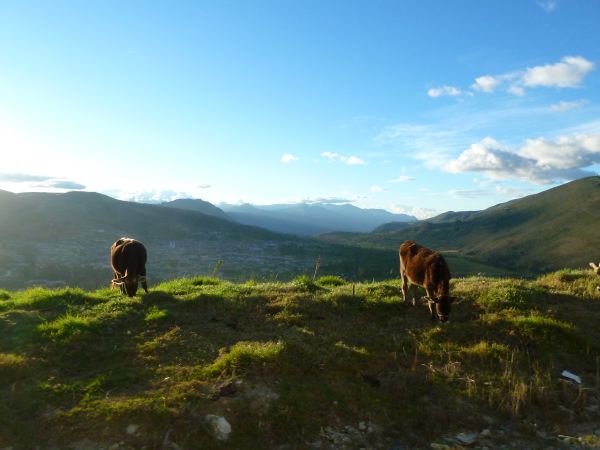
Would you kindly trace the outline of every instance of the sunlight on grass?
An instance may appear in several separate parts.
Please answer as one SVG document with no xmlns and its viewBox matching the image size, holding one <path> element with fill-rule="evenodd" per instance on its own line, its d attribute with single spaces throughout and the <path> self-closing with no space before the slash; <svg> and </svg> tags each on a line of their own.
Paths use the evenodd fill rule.
<svg viewBox="0 0 600 450">
<path fill-rule="evenodd" d="M 212 376 L 229 374 L 234 375 L 242 374 L 251 370 L 259 370 L 272 362 L 280 355 L 284 348 L 283 342 L 278 341 L 260 342 L 242 341 L 235 344 L 228 350 L 222 349 L 216 360 L 201 372 L 207 376 Z"/>
<path fill-rule="evenodd" d="M 148 322 L 157 321 L 166 318 L 168 314 L 167 311 L 160 309 L 156 306 L 152 306 L 148 311 L 144 317 L 144 321 Z"/>
<path fill-rule="evenodd" d="M 81 335 L 89 332 L 90 326 L 92 322 L 89 318 L 70 314 L 66 314 L 51 322 L 45 322 L 37 326 L 37 330 L 44 336 L 50 339 L 67 339 Z"/>
</svg>

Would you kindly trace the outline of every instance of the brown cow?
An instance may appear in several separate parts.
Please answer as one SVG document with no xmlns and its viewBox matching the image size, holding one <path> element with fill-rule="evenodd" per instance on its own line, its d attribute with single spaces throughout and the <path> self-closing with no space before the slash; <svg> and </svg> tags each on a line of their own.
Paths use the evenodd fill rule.
<svg viewBox="0 0 600 450">
<path fill-rule="evenodd" d="M 413 305 L 416 305 L 416 285 L 425 288 L 432 321 L 436 316 L 440 321 L 445 322 L 449 319 L 451 304 L 457 298 L 449 296 L 449 282 L 451 275 L 447 263 L 441 254 L 419 245 L 412 241 L 406 241 L 399 247 L 400 267 L 400 275 L 403 282 L 402 289 L 404 301 L 408 302 L 409 280 L 411 284 L 410 289 L 412 291 Z"/>
<path fill-rule="evenodd" d="M 147 294 L 148 291 L 146 277 L 146 270 L 145 266 L 147 258 L 147 251 L 142 243 L 131 238 L 124 237 L 117 240 L 111 247 L 111 264 L 113 272 L 112 286 L 119 286 L 122 293 L 131 297 L 135 297 L 138 287 L 138 283 L 140 283 Z"/>
<path fill-rule="evenodd" d="M 600 276 L 600 262 L 597 266 L 595 263 L 591 262 L 589 264 L 597 275 Z M 600 291 L 600 285 L 598 285 L 596 289 L 599 291 Z"/>
</svg>

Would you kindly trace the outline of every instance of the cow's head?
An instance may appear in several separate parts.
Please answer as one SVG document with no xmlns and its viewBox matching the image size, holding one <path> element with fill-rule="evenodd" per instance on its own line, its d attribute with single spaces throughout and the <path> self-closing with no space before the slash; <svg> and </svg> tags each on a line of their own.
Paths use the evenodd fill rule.
<svg viewBox="0 0 600 450">
<path fill-rule="evenodd" d="M 429 307 L 431 312 L 436 315 L 438 319 L 442 322 L 448 322 L 451 309 L 451 304 L 455 302 L 459 298 L 447 295 L 442 296 L 434 297 L 426 297 L 429 303 Z"/>
<path fill-rule="evenodd" d="M 126 274 L 125 276 L 118 278 L 112 280 L 112 286 L 118 286 L 123 294 L 125 294 L 129 297 L 133 297 L 136 295 L 138 287 L 138 283 L 145 282 L 147 277 L 143 276 L 131 276 Z"/>
</svg>

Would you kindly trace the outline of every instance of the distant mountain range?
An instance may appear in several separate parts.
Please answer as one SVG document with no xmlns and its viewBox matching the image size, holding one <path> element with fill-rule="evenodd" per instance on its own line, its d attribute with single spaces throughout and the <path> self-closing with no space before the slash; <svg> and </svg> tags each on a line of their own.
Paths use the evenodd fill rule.
<svg viewBox="0 0 600 450">
<path fill-rule="evenodd" d="M 120 201 L 101 194 L 86 192 L 16 194 L 0 190 L 0 288 L 17 288 L 29 285 L 76 285 L 89 288 L 106 286 L 110 280 L 109 246 L 121 236 L 135 237 L 145 243 L 149 253 L 148 272 L 150 283 L 164 279 L 201 274 L 212 274 L 235 280 L 258 279 L 286 279 L 301 274 L 313 273 L 316 259 L 320 257 L 320 274 L 337 274 L 352 279 L 380 278 L 389 275 L 396 265 L 394 251 L 368 250 L 321 242 L 313 239 L 275 233 L 264 229 L 236 223 L 211 204 L 197 200 L 170 202 L 163 206 Z"/>
<path fill-rule="evenodd" d="M 277 232 L 304 235 L 315 235 L 334 231 L 351 232 L 369 232 L 377 227 L 390 222 L 413 222 L 417 220 L 414 216 L 402 214 L 394 214 L 382 209 L 362 209 L 349 204 L 331 204 L 323 203 L 315 204 L 303 203 L 295 204 L 253 205 L 249 204 L 235 205 L 223 203 L 219 205 L 232 219 L 240 223 L 257 226 Z"/>
<path fill-rule="evenodd" d="M 120 236 L 132 236 L 144 242 L 149 251 L 148 271 L 151 284 L 161 280 L 198 274 L 215 275 L 234 280 L 261 279 L 288 279 L 299 274 L 313 274 L 316 260 L 320 259 L 319 274 L 336 274 L 355 280 L 391 278 L 398 275 L 397 247 L 406 239 L 413 239 L 422 244 L 444 252 L 456 277 L 480 272 L 492 275 L 514 274 L 526 276 L 567 267 L 587 267 L 588 261 L 597 261 L 600 256 L 600 176 L 578 180 L 534 195 L 494 206 L 483 211 L 449 212 L 425 221 L 399 222 L 380 225 L 370 233 L 342 232 L 325 233 L 316 239 L 279 233 L 234 222 L 237 214 L 251 215 L 285 227 L 286 232 L 317 232 L 363 217 L 352 222 L 371 226 L 377 217 L 398 216 L 378 210 L 369 210 L 371 219 L 365 219 L 364 211 L 348 205 L 274 205 L 262 208 L 243 205 L 224 212 L 210 203 L 199 200 L 180 200 L 157 205 L 120 201 L 101 194 L 85 192 L 69 192 L 64 194 L 0 192 L 0 288 L 18 288 L 31 285 L 76 285 L 88 288 L 105 286 L 110 282 L 109 247 Z"/>
<path fill-rule="evenodd" d="M 431 219 L 410 224 L 386 224 L 367 234 L 330 233 L 319 238 L 324 241 L 373 248 L 396 250 L 399 244 L 407 239 L 412 239 L 426 246 L 478 261 L 523 275 L 531 275 L 568 267 L 587 267 L 588 262 L 600 258 L 600 176 L 595 176 L 574 181 L 537 194 L 500 204 L 482 211 L 448 212 Z"/>
</svg>

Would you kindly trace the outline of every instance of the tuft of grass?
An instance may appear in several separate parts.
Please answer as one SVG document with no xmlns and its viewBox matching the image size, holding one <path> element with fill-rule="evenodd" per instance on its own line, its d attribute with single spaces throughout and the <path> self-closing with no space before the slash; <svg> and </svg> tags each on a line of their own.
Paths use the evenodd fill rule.
<svg viewBox="0 0 600 450">
<path fill-rule="evenodd" d="M 156 306 L 152 306 L 148 311 L 144 317 L 144 321 L 149 322 L 158 321 L 167 317 L 168 315 L 167 311 L 162 309 L 160 309 Z"/>
<path fill-rule="evenodd" d="M 214 277 L 200 276 L 198 276 L 191 279 L 191 284 L 195 286 L 216 285 L 222 284 L 222 280 L 219 279 Z"/>
<path fill-rule="evenodd" d="M 321 286 L 341 286 L 347 284 L 347 281 L 342 278 L 343 277 L 332 275 L 326 275 L 328 276 L 323 276 L 319 277 L 316 281 L 316 285 L 317 284 Z"/>
<path fill-rule="evenodd" d="M 272 366 L 285 347 L 282 341 L 277 341 L 259 342 L 241 341 L 233 345 L 228 350 L 223 348 L 219 351 L 219 355 L 214 362 L 202 370 L 202 374 L 206 376 L 233 376 L 246 374 L 250 371 L 261 371 L 267 369 L 267 366 Z"/>
<path fill-rule="evenodd" d="M 529 284 L 525 282 L 516 282 L 513 280 L 505 280 L 483 290 L 476 302 L 490 311 L 496 311 L 509 308 L 522 309 L 527 308 L 540 302 L 543 298 L 547 296 L 547 291 L 539 286 Z"/>
<path fill-rule="evenodd" d="M 297 291 L 304 292 L 308 292 L 313 293 L 319 290 L 319 286 L 312 280 L 312 278 L 307 275 L 300 275 L 295 278 L 292 282 Z"/>
<path fill-rule="evenodd" d="M 42 323 L 37 326 L 37 330 L 45 337 L 51 340 L 68 340 L 89 333 L 92 322 L 89 318 L 77 315 L 66 314 L 52 321 Z"/>
<path fill-rule="evenodd" d="M 8 291 L 0 289 L 0 301 L 6 300 L 10 299 L 10 294 Z"/>
</svg>

